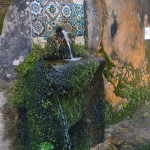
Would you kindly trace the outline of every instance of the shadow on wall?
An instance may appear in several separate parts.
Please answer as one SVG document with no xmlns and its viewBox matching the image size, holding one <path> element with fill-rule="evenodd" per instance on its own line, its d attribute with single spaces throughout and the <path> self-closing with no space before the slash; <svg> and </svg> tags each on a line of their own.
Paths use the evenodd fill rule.
<svg viewBox="0 0 150 150">
<path fill-rule="evenodd" d="M 114 38 L 117 32 L 118 26 L 117 19 L 116 21 L 116 16 L 114 14 L 114 21 L 112 25 L 111 26 L 111 37 L 113 41 L 114 39 Z"/>
</svg>

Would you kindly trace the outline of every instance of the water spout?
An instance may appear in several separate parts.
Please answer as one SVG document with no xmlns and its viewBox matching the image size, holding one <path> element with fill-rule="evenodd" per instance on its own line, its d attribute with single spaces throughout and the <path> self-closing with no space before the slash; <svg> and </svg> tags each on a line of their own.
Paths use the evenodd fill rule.
<svg viewBox="0 0 150 150">
<path fill-rule="evenodd" d="M 73 56 L 70 44 L 70 40 L 66 31 L 64 30 L 62 30 L 62 32 L 67 43 L 70 53 L 70 58 L 73 59 Z"/>
</svg>

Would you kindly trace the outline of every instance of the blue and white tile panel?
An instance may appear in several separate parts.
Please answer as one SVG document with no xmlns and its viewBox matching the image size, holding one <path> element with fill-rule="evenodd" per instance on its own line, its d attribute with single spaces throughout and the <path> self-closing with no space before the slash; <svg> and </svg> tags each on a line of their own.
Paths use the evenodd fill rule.
<svg viewBox="0 0 150 150">
<path fill-rule="evenodd" d="M 59 25 L 65 26 L 64 27 L 66 31 L 71 32 L 78 38 L 75 39 L 80 39 L 80 40 L 82 45 L 83 43 L 81 40 L 83 38 L 84 38 L 85 25 L 84 18 L 84 0 L 36 0 L 31 3 L 31 7 L 32 11 L 31 10 L 32 16 L 32 32 L 33 38 L 37 38 L 42 37 L 45 39 L 48 37 L 53 35 L 55 31 L 55 27 Z"/>
</svg>

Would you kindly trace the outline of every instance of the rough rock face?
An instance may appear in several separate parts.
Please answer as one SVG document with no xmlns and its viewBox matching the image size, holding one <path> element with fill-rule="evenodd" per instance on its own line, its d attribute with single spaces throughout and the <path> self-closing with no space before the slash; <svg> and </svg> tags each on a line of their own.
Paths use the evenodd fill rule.
<svg viewBox="0 0 150 150">
<path fill-rule="evenodd" d="M 14 0 L 8 10 L 7 14 L 5 18 L 4 23 L 2 34 L 1 36 L 0 34 L 0 79 L 2 79 L 9 80 L 15 78 L 14 67 L 18 65 L 23 61 L 25 57 L 31 50 L 31 28 L 30 19 L 31 21 L 30 12 L 29 1 L 24 0 L 20 1 L 18 0 Z"/>
<path fill-rule="evenodd" d="M 3 106 L 6 102 L 7 101 L 5 95 L 4 97 L 4 92 L 0 92 L 0 150 L 8 150 L 8 148 L 10 145 L 10 141 L 8 140 L 4 140 L 4 135 L 5 127 L 5 123 L 3 122 L 5 122 L 3 118 L 3 113 L 2 112 Z"/>
<path fill-rule="evenodd" d="M 149 143 L 150 139 L 150 116 L 149 118 L 150 112 L 150 103 L 147 103 L 142 109 L 135 113 L 134 118 L 133 120 L 127 119 L 117 124 L 110 126 L 106 131 L 105 142 L 100 144 L 90 150 L 133 150 L 133 148 L 139 147 L 139 146 L 144 144 L 145 143 Z"/>
<path fill-rule="evenodd" d="M 150 53 L 149 48 L 150 50 L 150 40 L 144 40 L 144 35 L 145 27 L 150 26 L 150 10 L 148 6 L 150 6 L 150 1 L 146 0 L 133 0 L 135 1 L 127 0 L 123 1 L 109 0 L 95 0 L 97 1 L 86 0 L 86 2 L 89 6 L 88 8 L 87 17 L 91 18 L 92 21 L 88 20 L 87 26 L 88 30 L 88 42 L 91 49 L 98 50 L 100 49 L 100 42 L 103 41 L 104 49 L 108 55 L 111 60 L 118 66 L 123 66 L 130 63 L 136 68 L 141 68 L 146 75 L 146 70 L 150 73 Z M 114 87 L 110 84 L 105 84 L 106 94 L 106 98 L 110 99 L 113 104 L 119 104 L 122 100 L 121 98 L 116 96 L 114 92 Z M 98 20 L 94 19 L 97 14 Z M 97 36 L 99 32 L 100 36 Z M 148 82 L 147 78 L 145 81 Z M 96 8 L 95 6 L 96 3 Z"/>
<path fill-rule="evenodd" d="M 146 0 L 141 1 L 139 0 L 129 1 L 131 0 L 122 1 L 108 0 L 102 1 L 104 0 L 97 0 L 97 6 L 98 8 L 96 10 L 94 5 L 91 5 L 89 11 L 93 18 L 96 14 L 92 14 L 92 10 L 100 12 L 99 13 L 99 15 L 100 23 L 99 20 L 92 20 L 92 22 L 95 27 L 94 29 L 90 27 L 90 32 L 91 32 L 88 36 L 89 38 L 92 34 L 94 35 L 96 29 L 97 29 L 99 25 L 100 33 L 101 40 L 100 38 L 96 41 L 97 33 L 95 35 L 95 39 L 94 37 L 89 39 L 89 43 L 93 43 L 97 45 L 96 47 L 92 45 L 91 47 L 95 49 L 99 49 L 100 47 L 98 46 L 100 42 L 102 40 L 103 41 L 105 50 L 113 61 L 117 64 L 125 64 L 131 62 L 134 66 L 135 68 L 139 67 L 143 67 L 148 62 L 150 62 L 149 56 L 145 56 L 145 54 L 148 55 L 148 50 L 150 46 L 148 42 L 149 41 L 144 41 L 144 27 L 149 26 L 150 24 L 150 9 L 149 11 L 148 7 L 150 4 L 150 2 Z M 87 0 L 88 3 L 91 0 Z"/>
<path fill-rule="evenodd" d="M 128 102 L 129 101 L 125 98 L 124 98 L 117 96 L 116 95 L 114 91 L 115 91 L 115 87 L 112 83 L 108 82 L 105 78 L 104 82 L 105 88 L 105 99 L 106 99 L 111 102 L 112 105 L 114 106 L 123 104 Z"/>
<path fill-rule="evenodd" d="M 143 16 L 141 16 L 142 11 L 141 13 L 140 11 L 144 8 L 141 8 L 139 1 L 128 1 L 130 0 L 124 1 L 118 1 L 116 2 L 112 0 L 106 1 L 107 13 L 108 13 L 106 25 L 104 27 L 104 35 L 103 40 L 105 47 L 105 49 L 109 55 L 112 59 L 113 60 L 118 62 L 122 64 L 125 64 L 131 62 L 136 68 L 141 66 L 144 62 L 145 53 L 144 42 L 143 38 L 144 38 L 144 22 Z M 145 0 L 145 3 L 142 4 L 143 5 L 147 4 Z M 146 17 L 146 12 L 145 15 Z"/>
<path fill-rule="evenodd" d="M 0 150 L 18 150 L 19 148 L 19 140 L 17 132 L 17 127 L 18 119 L 17 110 L 10 106 L 9 102 L 11 94 L 7 92 L 6 88 L 7 89 L 10 89 L 11 87 L 11 83 L 8 84 L 8 83 L 1 80 L 0 81 Z"/>
</svg>

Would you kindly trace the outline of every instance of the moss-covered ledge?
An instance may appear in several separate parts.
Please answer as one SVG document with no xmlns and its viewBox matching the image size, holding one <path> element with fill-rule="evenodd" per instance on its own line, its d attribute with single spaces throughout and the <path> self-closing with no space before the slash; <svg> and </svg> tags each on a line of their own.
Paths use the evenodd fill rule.
<svg viewBox="0 0 150 150">
<path fill-rule="evenodd" d="M 72 149 L 81 149 L 85 148 L 87 150 L 92 146 L 99 143 L 103 137 L 104 123 L 103 109 L 103 100 L 104 96 L 103 91 L 104 87 L 103 83 L 102 74 L 105 64 L 105 59 L 101 58 L 102 59 L 93 59 L 83 60 L 75 62 L 69 62 L 59 67 L 55 67 L 51 64 L 44 61 L 39 61 L 34 64 L 25 74 L 21 67 L 23 66 L 30 65 L 25 63 L 18 67 L 18 80 L 15 85 L 12 101 L 18 108 L 20 115 L 20 131 L 22 139 L 21 140 L 24 148 L 29 150 L 40 149 L 41 143 L 52 143 L 56 149 L 61 149 L 66 148 L 68 143 L 65 138 L 64 131 L 64 119 L 62 115 L 66 116 L 68 132 L 72 141 Z M 97 131 L 99 136 L 93 137 Z M 82 131 L 77 135 L 76 131 Z M 80 136 L 81 132 L 85 133 Z"/>
</svg>

